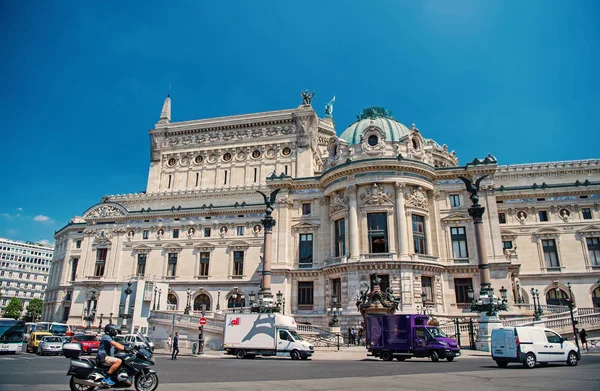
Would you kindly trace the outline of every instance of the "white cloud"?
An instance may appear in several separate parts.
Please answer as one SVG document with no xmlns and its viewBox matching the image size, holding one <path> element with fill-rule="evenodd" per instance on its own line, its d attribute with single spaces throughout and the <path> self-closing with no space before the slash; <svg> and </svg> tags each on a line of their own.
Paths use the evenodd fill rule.
<svg viewBox="0 0 600 391">
<path fill-rule="evenodd" d="M 9 236 L 13 236 L 17 234 L 17 230 L 15 229 L 6 229 L 6 231 Z"/>
<path fill-rule="evenodd" d="M 53 242 L 48 241 L 50 240 L 44 239 L 42 240 L 40 240 L 36 243 L 45 244 L 43 245 L 48 245 L 52 243 Z"/>
<path fill-rule="evenodd" d="M 17 211 L 23 211 L 23 209 L 24 208 L 21 207 L 17 208 Z"/>
<path fill-rule="evenodd" d="M 48 216 L 42 215 L 38 215 L 34 217 L 33 220 L 39 222 L 47 222 L 51 220 Z"/>
</svg>

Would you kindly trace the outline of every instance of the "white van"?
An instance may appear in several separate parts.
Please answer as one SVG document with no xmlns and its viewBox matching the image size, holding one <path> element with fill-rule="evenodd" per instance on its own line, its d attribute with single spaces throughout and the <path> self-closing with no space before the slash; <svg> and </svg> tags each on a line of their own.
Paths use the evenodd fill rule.
<svg viewBox="0 0 600 391">
<path fill-rule="evenodd" d="M 576 366 L 580 358 L 580 352 L 574 343 L 568 341 L 557 333 L 549 329 L 527 326 L 522 327 L 507 327 L 492 330 L 492 340 L 491 345 L 492 357 L 496 362 L 499 367 L 504 368 L 511 362 L 520 362 L 527 368 L 534 368 L 537 362 L 543 366 L 551 362 L 564 362 L 570 366 Z"/>
</svg>

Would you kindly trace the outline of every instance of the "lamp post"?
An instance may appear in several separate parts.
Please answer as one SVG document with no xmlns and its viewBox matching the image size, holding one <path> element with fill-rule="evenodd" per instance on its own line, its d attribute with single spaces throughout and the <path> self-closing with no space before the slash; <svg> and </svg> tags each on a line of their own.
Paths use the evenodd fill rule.
<svg viewBox="0 0 600 391">
<path fill-rule="evenodd" d="M 161 297 L 162 289 L 159 289 L 158 292 L 158 299 L 157 310 L 160 310 L 160 305 Z"/>
<path fill-rule="evenodd" d="M 109 323 L 112 324 L 112 318 L 113 314 L 112 311 L 109 315 Z"/>
<path fill-rule="evenodd" d="M 327 313 L 332 317 L 329 325 L 333 330 L 332 331 L 336 333 L 337 341 L 337 350 L 340 350 L 340 340 L 341 332 L 338 315 L 341 316 L 343 312 L 342 308 L 338 306 L 337 297 L 333 296 L 331 299 L 331 305 L 327 309 Z"/>
<path fill-rule="evenodd" d="M 423 315 L 425 315 L 427 314 L 426 309 L 427 294 L 424 292 L 421 293 L 422 305 Z"/>
<path fill-rule="evenodd" d="M 578 333 L 576 325 L 579 323 L 574 318 L 574 313 L 573 311 L 575 307 L 574 296 L 572 291 L 570 282 L 568 282 L 567 285 L 569 292 L 569 297 L 567 300 L 567 304 L 570 312 L 570 316 L 572 324 L 572 327 L 574 335 L 574 339 L 579 352 L 580 352 L 579 347 Z M 557 286 L 557 290 L 559 289 Z"/>
<path fill-rule="evenodd" d="M 189 287 L 186 292 L 187 294 L 187 298 L 186 307 L 184 313 L 185 315 L 189 315 L 190 314 L 191 306 L 190 308 L 191 298 L 191 290 Z"/>
<path fill-rule="evenodd" d="M 498 316 L 498 312 L 507 310 L 506 299 L 497 298 L 491 285 L 491 279 L 486 249 L 485 236 L 483 225 L 483 217 L 485 209 L 479 202 L 480 183 L 489 175 L 485 174 L 474 181 L 465 177 L 458 177 L 465 183 L 466 189 L 470 194 L 470 198 L 472 205 L 468 210 L 469 215 L 472 217 L 475 236 L 475 241 L 477 253 L 480 284 L 479 299 L 472 301 L 471 310 L 480 313 L 480 319 L 476 345 L 477 350 L 490 351 L 491 347 L 491 333 L 493 329 L 503 327 Z M 496 159 L 489 155 L 482 161 L 474 160 L 483 164 L 496 164 Z"/>
<path fill-rule="evenodd" d="M 101 312 L 100 317 L 98 331 L 100 334 L 102 327 L 103 315 Z"/>
<path fill-rule="evenodd" d="M 92 289 L 90 299 L 88 300 L 87 317 L 86 315 L 85 319 L 87 322 L 87 327 L 88 331 L 91 327 L 91 323 L 93 322 L 95 316 L 96 302 L 96 291 Z"/>
<path fill-rule="evenodd" d="M 216 311 L 220 311 L 220 296 L 221 290 L 219 287 L 217 290 L 218 296 L 216 306 Z"/>
<path fill-rule="evenodd" d="M 540 304 L 539 297 L 539 290 L 532 288 L 531 287 L 530 294 L 531 292 L 534 308 L 534 317 L 535 321 L 540 321 L 543 313 L 543 311 Z M 536 298 L 537 300 L 537 305 L 536 302 Z"/>
<path fill-rule="evenodd" d="M 158 289 L 155 285 L 154 290 L 153 306 L 153 310 L 156 310 L 156 301 Z"/>
<path fill-rule="evenodd" d="M 264 304 L 268 307 L 272 300 L 271 287 L 271 264 L 272 230 L 276 223 L 275 219 L 272 217 L 273 207 L 277 195 L 281 189 L 274 190 L 268 195 L 260 191 L 256 191 L 263 196 L 265 207 L 265 216 L 261 221 L 264 229 L 264 238 L 262 264 L 262 273 L 261 290 L 263 294 L 263 298 L 267 302 Z"/>
<path fill-rule="evenodd" d="M 235 313 L 236 307 L 236 303 L 241 296 L 240 292 L 238 287 L 234 287 L 233 290 L 231 297 L 233 300 L 233 306 L 232 313 Z"/>
<path fill-rule="evenodd" d="M 121 330 L 127 330 L 127 325 L 128 319 L 133 318 L 134 303 L 131 303 L 130 309 L 128 307 L 130 300 L 130 296 L 132 292 L 131 286 L 132 284 L 130 280 L 127 284 L 127 287 L 124 292 L 125 294 L 125 301 L 120 304 L 119 307 L 118 317 L 122 319 Z M 126 311 L 129 310 L 129 312 Z"/>
</svg>

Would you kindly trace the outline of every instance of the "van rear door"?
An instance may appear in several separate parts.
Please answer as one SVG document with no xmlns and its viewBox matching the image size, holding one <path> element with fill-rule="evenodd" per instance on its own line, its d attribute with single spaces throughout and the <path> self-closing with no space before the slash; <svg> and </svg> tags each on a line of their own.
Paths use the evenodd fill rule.
<svg viewBox="0 0 600 391">
<path fill-rule="evenodd" d="M 506 329 L 496 329 L 492 330 L 492 352 L 494 357 L 512 358 L 516 358 L 517 354 L 516 349 L 517 349 L 514 332 L 514 329 L 510 328 Z"/>
</svg>

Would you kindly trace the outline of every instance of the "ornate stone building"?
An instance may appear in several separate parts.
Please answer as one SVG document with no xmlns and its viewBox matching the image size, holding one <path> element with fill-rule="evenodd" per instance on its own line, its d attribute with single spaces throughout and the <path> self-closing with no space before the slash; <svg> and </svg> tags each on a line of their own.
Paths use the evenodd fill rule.
<svg viewBox="0 0 600 391">
<path fill-rule="evenodd" d="M 53 260 L 51 285 L 44 318 L 61 321 L 68 307 L 68 323 L 80 323 L 92 311 L 95 325 L 100 314 L 122 315 L 119 321 L 144 332 L 145 318 L 152 308 L 185 310 L 189 288 L 192 311 L 206 303 L 208 311 L 249 305 L 249 294 L 259 290 L 261 274 L 263 199 L 257 192 L 281 188 L 273 215 L 277 222 L 273 230 L 272 292 L 281 292 L 285 300 L 285 313 L 316 324 L 327 324 L 327 309 L 333 301 L 345 311 L 341 322 L 354 323 L 359 317 L 355 302 L 377 273 L 384 291 L 389 288 L 400 301 L 400 312 L 421 312 L 423 292 L 428 313 L 456 315 L 468 313 L 467 288 L 480 286 L 468 192 L 458 176 L 475 177 L 490 176 L 483 181 L 480 201 L 485 208 L 484 227 L 493 288 L 509 288 L 510 314 L 520 313 L 516 302 L 530 303 L 529 288 L 539 288 L 543 303 L 560 304 L 560 290 L 571 281 L 578 304 L 590 308 L 600 292 L 593 288 L 600 275 L 600 160 L 500 166 L 492 155 L 460 166 L 456 153 L 424 136 L 416 126 L 406 127 L 381 108 L 365 109 L 354 123 L 337 136 L 329 104 L 326 118 L 318 118 L 307 96 L 297 109 L 171 123 L 171 100 L 167 97 L 158 123 L 150 132 L 150 168 L 146 192 L 107 196 L 56 233 L 57 250 Z M 132 282 L 132 297 L 125 293 L 127 282 Z"/>
</svg>

